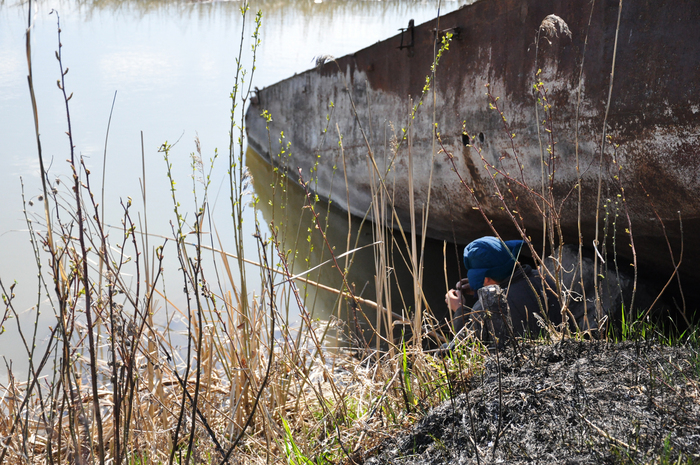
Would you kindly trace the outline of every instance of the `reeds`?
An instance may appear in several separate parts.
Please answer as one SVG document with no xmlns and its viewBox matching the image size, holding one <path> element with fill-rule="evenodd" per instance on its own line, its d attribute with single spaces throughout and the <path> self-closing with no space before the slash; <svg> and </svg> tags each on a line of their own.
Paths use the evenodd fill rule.
<svg viewBox="0 0 700 465">
<path fill-rule="evenodd" d="M 234 252 L 226 252 L 210 213 L 209 186 L 217 155 L 206 165 L 198 141 L 192 156 L 192 210 L 183 206 L 172 167 L 173 145 L 166 142 L 160 148 L 170 183 L 173 215 L 171 237 L 148 236 L 148 215 L 136 212 L 131 198 L 121 202 L 121 228 L 109 230 L 104 223 L 104 199 L 96 201 L 89 168 L 74 150 L 68 75 L 61 56 L 60 25 L 57 16 L 59 83 L 66 109 L 70 180 L 51 182 L 43 163 L 36 102 L 32 99 L 43 185 L 44 218 L 27 218 L 39 276 L 34 333 L 26 335 L 18 324 L 29 364 L 27 380 L 16 379 L 8 365 L 8 384 L 0 387 L 0 462 L 7 463 L 275 463 L 284 455 L 290 462 L 356 462 L 367 444 L 375 444 L 417 412 L 449 396 L 458 380 L 464 381 L 475 368 L 472 360 L 483 356 L 479 345 L 470 346 L 439 364 L 421 349 L 420 338 L 424 316 L 413 316 L 414 345 L 394 336 L 396 326 L 409 328 L 408 312 L 392 313 L 390 272 L 395 240 L 381 221 L 374 228 L 378 297 L 376 302 L 360 297 L 347 277 L 354 253 L 363 248 L 347 236 L 345 253 L 337 252 L 326 236 L 330 213 L 312 192 L 314 180 L 299 179 L 305 190 L 308 235 L 319 236 L 325 250 L 320 259 L 332 263 L 342 283 L 335 306 L 350 308 L 356 316 L 359 350 L 330 347 L 325 340 L 331 331 L 343 332 L 340 320 L 321 321 L 314 317 L 314 303 L 306 286 L 323 286 L 295 272 L 297 240 L 305 234 L 281 229 L 283 218 L 273 218 L 269 234 L 261 226 L 251 238 L 243 230 L 244 210 L 252 207 L 248 186 L 251 181 L 243 160 L 245 128 L 241 110 L 247 103 L 253 76 L 243 68 L 242 51 L 249 33 L 254 57 L 260 41 L 261 12 L 255 16 L 252 32 L 246 32 L 247 5 L 243 6 L 244 20 L 232 98 L 228 168 L 231 226 L 224 229 L 234 240 Z M 163 281 L 165 267 L 172 267 L 174 256 L 185 298 L 172 300 Z M 46 346 L 38 344 L 39 310 L 48 304 L 55 317 Z M 13 304 L 13 288 L 0 281 L 3 298 L 2 323 L 21 312 Z M 376 311 L 373 351 L 364 336 L 365 309 Z M 378 190 L 375 217 L 386 218 L 388 189 Z M 283 191 L 297 180 L 279 171 L 272 183 Z M 414 248 L 409 263 L 418 280 L 418 255 Z M 250 290 L 251 273 L 260 275 L 260 288 Z M 145 169 L 142 181 L 142 204 L 147 205 Z M 253 260 L 246 256 L 252 242 L 258 256 Z M 29 85 L 33 95 L 28 31 Z"/>
</svg>

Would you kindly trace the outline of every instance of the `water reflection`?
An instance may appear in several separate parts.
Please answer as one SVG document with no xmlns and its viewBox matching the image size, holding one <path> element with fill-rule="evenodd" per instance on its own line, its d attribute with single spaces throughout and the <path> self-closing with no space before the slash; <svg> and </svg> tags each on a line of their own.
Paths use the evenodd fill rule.
<svg viewBox="0 0 700 465">
<path fill-rule="evenodd" d="M 116 0 L 93 1 L 67 0 L 33 0 L 32 58 L 42 144 L 52 180 L 71 175 L 64 162 L 68 155 L 65 106 L 55 83 L 59 73 L 54 55 L 57 46 L 55 9 L 61 12 L 63 53 L 68 67 L 67 85 L 74 94 L 71 103 L 73 136 L 77 154 L 83 156 L 97 186 L 101 180 L 103 153 L 107 151 L 105 190 L 105 223 L 119 225 L 121 214 L 120 200 L 134 198 L 134 208 L 148 217 L 150 233 L 171 237 L 172 208 L 162 155 L 157 151 L 163 142 L 181 140 L 172 153 L 173 172 L 181 187 L 179 199 L 187 200 L 193 139 L 199 137 L 205 159 L 227 151 L 229 139 L 230 101 L 241 30 L 240 2 L 199 2 Z M 0 173 L 0 278 L 7 284 L 17 281 L 15 302 L 23 322 L 33 323 L 33 310 L 27 310 L 37 303 L 36 269 L 24 219 L 19 176 L 23 177 L 28 199 L 41 193 L 34 125 L 27 82 L 25 39 L 29 3 L 15 0 L 0 1 L 0 156 L 5 165 Z M 261 88 L 311 67 L 314 56 L 322 54 L 342 56 L 394 34 L 412 18 L 418 23 L 434 17 L 439 2 L 405 1 L 251 1 L 251 10 L 263 9 L 262 41 L 253 83 Z M 231 216 L 226 211 L 226 170 L 225 162 L 219 160 L 211 183 L 216 192 L 213 214 L 225 248 L 232 251 L 230 233 Z M 367 249 L 357 253 L 351 276 L 359 294 L 373 298 L 373 263 Z M 308 299 L 315 299 L 319 318 L 337 310 L 334 294 L 310 290 Z M 0 338 L 0 351 L 10 359 L 21 341 L 9 322 Z M 294 270 L 301 269 L 306 255 L 313 264 L 329 256 L 318 243 L 312 252 L 299 251 Z M 339 274 L 327 266 L 310 277 L 340 288 Z M 303 246 L 307 232 L 295 230 L 284 236 L 287 248 Z M 53 312 L 43 303 L 40 339 L 47 334 Z M 114 91 L 118 92 L 107 145 L 105 135 Z M 331 225 L 347 225 L 347 216 L 331 209 Z M 337 248 L 345 248 L 346 232 L 330 233 Z M 142 182 L 150 192 L 148 213 L 140 202 Z M 311 220 L 297 211 L 297 222 L 307 228 Z M 442 2 L 444 12 L 458 7 L 458 2 Z M 249 43 L 245 44 L 244 66 L 250 66 Z M 146 180 L 141 179 L 142 147 L 145 161 Z M 258 174 L 256 189 L 263 188 L 265 175 Z M 372 242 L 369 228 L 360 243 Z M 21 372 L 22 360 L 18 356 L 13 367 Z M 250 38 L 251 17 L 244 38 Z M 252 228 L 252 212 L 245 223 Z M 361 277 L 359 269 L 371 270 Z M 398 309 L 411 307 L 399 302 Z M 31 211 L 42 214 L 35 205 Z"/>
<path fill-rule="evenodd" d="M 338 293 L 306 285 L 306 304 L 316 317 L 326 319 L 333 315 L 348 323 L 349 329 L 354 331 L 356 322 L 362 328 L 368 343 L 373 344 L 373 327 L 379 326 L 383 335 L 387 334 L 385 318 L 377 319 L 377 307 L 371 303 L 377 301 L 375 275 L 384 273 L 390 276 L 390 304 L 383 303 L 393 314 L 393 321 L 410 318 L 415 307 L 412 295 L 413 277 L 407 264 L 408 248 L 397 235 L 389 246 L 394 261 L 385 269 L 377 269 L 373 247 L 369 247 L 374 241 L 371 224 L 356 217 L 348 217 L 347 213 L 319 199 L 314 208 L 323 222 L 326 237 L 336 256 L 359 247 L 365 247 L 346 259 L 339 259 L 340 266 L 349 268 L 347 281 L 353 286 L 357 295 L 373 302 L 361 305 L 362 312 L 354 312 L 348 297 L 339 299 Z M 299 274 L 331 259 L 323 236 L 315 227 L 314 218 L 309 208 L 306 194 L 298 182 L 298 176 L 282 178 L 263 157 L 249 148 L 246 154 L 247 165 L 253 178 L 260 211 L 265 222 L 275 227 L 284 250 L 293 251 L 293 274 Z M 458 260 L 459 248 L 444 242 L 427 239 L 423 261 L 425 302 L 439 321 L 448 318 L 444 303 L 445 283 L 459 280 Z M 308 275 L 311 280 L 334 289 L 342 289 L 342 277 L 331 261 Z M 402 324 L 394 325 L 394 337 L 401 335 Z M 389 231 L 387 237 L 393 237 Z"/>
<path fill-rule="evenodd" d="M 288 252 L 292 271 L 296 276 L 325 262 L 329 262 L 304 276 L 312 281 L 334 289 L 341 289 L 343 284 L 342 276 L 336 268 L 324 239 L 334 248 L 334 255 L 340 255 L 351 249 L 362 248 L 355 253 L 337 260 L 342 268 L 350 268 L 349 281 L 355 285 L 357 296 L 374 300 L 374 284 L 373 280 L 374 260 L 373 250 L 370 246 L 373 240 L 369 224 L 363 224 L 360 219 L 353 217 L 321 200 L 315 203 L 314 208 L 324 229 L 324 234 L 317 229 L 314 215 L 308 206 L 306 193 L 298 182 L 298 176 L 282 176 L 260 155 L 249 148 L 246 154 L 246 163 L 254 181 L 255 194 L 259 197 L 258 207 L 264 222 L 270 226 L 280 243 L 281 249 Z M 317 288 L 313 285 L 306 285 L 305 303 L 318 318 L 326 319 L 338 312 L 339 293 Z M 341 317 L 346 314 L 341 310 Z"/>
<path fill-rule="evenodd" d="M 246 3 L 252 11 L 262 10 L 266 16 L 285 16 L 291 13 L 312 17 L 325 17 L 332 20 L 335 15 L 346 16 L 393 14 L 409 11 L 417 6 L 428 6 L 433 9 L 439 3 L 422 0 L 383 1 L 379 0 L 323 0 L 319 1 L 307 0 L 252 0 Z M 88 14 L 107 11 L 116 12 L 122 11 L 127 8 L 142 15 L 150 14 L 155 12 L 171 14 L 175 12 L 182 14 L 197 12 L 198 16 L 210 14 L 214 10 L 201 10 L 197 8 L 202 5 L 211 4 L 220 8 L 240 9 L 245 3 L 241 0 L 200 0 L 184 1 L 162 0 L 96 0 L 92 1 L 76 0 L 63 0 L 63 4 L 75 4 L 83 13 Z M 453 0 L 443 0 L 442 5 L 444 11 L 452 11 L 460 2 Z M 0 6 L 6 1 L 2 0 Z"/>
</svg>

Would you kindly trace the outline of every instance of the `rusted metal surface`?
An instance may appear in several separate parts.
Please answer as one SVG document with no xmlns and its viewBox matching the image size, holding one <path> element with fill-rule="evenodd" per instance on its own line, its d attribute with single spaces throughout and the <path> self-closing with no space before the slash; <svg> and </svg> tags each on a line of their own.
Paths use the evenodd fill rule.
<svg viewBox="0 0 700 465">
<path fill-rule="evenodd" d="M 420 96 L 433 61 L 435 31 L 449 31 L 455 34 L 437 69 L 434 95 L 428 93 L 412 124 L 412 144 L 415 205 L 423 209 L 431 182 L 428 236 L 465 243 L 491 230 L 445 155 L 433 149 L 433 117 L 447 151 L 453 154 L 460 177 L 475 191 L 482 209 L 505 236 L 515 232 L 496 191 L 508 189 L 507 179 L 489 174 L 484 162 L 499 165 L 537 192 L 541 191 L 541 153 L 533 85 L 539 78 L 544 84 L 552 106 L 555 167 L 553 188 L 561 208 L 562 228 L 569 241 L 575 243 L 578 232 L 578 205 L 577 178 L 581 178 L 581 228 L 587 246 L 595 236 L 598 177 L 602 172 L 602 199 L 599 217 L 601 232 L 608 212 L 607 235 L 613 230 L 614 205 L 622 206 L 619 188 L 622 184 L 637 245 L 649 263 L 668 271 L 671 264 L 658 214 L 666 225 L 665 233 L 677 251 L 681 240 L 679 214 L 685 228 L 685 260 L 700 258 L 696 228 L 700 223 L 700 1 L 694 0 L 655 0 L 623 2 L 619 28 L 616 32 L 619 0 L 482 0 L 435 20 L 416 26 L 381 42 L 261 90 L 247 114 L 249 144 L 274 162 L 293 168 L 301 167 L 308 179 L 314 166 L 318 193 L 357 215 L 365 215 L 371 203 L 371 182 L 377 183 L 370 160 L 370 152 L 381 171 L 391 167 L 384 184 L 391 189 L 398 216 L 409 226 L 408 151 L 405 143 L 394 154 L 391 142 L 408 126 L 411 107 Z M 542 221 L 534 202 L 520 190 L 518 204 L 508 204 L 523 216 L 528 234 L 537 237 L 542 232 Z M 552 13 L 567 23 L 572 36 L 537 37 L 541 22 Z M 487 82 L 510 126 L 506 131 L 498 113 L 490 108 L 485 87 Z M 277 157 L 281 130 L 290 144 L 292 156 Z M 617 44 L 611 102 L 605 119 L 616 35 Z M 600 158 L 604 120 L 611 140 Z M 264 108 L 272 114 L 269 139 L 265 121 L 258 116 Z M 341 161 L 336 124 L 342 134 L 346 162 Z M 515 133 L 514 146 L 522 167 L 522 176 L 513 154 L 509 133 Z M 462 125 L 473 138 L 468 141 L 482 153 L 464 145 Z M 619 218 L 614 226 L 623 239 L 627 224 Z M 617 251 L 630 257 L 629 247 L 621 241 Z M 346 197 L 345 175 L 349 185 Z"/>
</svg>

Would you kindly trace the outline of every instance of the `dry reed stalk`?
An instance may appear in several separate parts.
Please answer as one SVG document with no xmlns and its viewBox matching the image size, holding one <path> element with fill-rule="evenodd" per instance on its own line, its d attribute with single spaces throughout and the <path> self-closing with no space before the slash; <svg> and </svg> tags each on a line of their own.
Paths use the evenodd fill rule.
<svg viewBox="0 0 700 465">
<path fill-rule="evenodd" d="M 380 182 L 375 177 L 379 175 L 372 167 L 368 160 L 368 173 L 370 180 L 371 196 L 372 200 L 371 209 L 374 220 L 372 230 L 375 245 L 374 250 L 375 272 L 374 279 L 375 283 L 376 315 L 375 328 L 381 333 L 383 314 L 386 319 L 385 324 L 389 346 L 393 347 L 393 319 L 400 316 L 392 313 L 391 303 L 388 299 L 389 279 L 389 272 L 386 262 L 387 251 L 386 244 L 386 217 L 384 192 L 379 187 Z M 381 340 L 378 336 L 375 340 L 375 351 L 379 355 Z"/>
<path fill-rule="evenodd" d="M 600 231 L 599 226 L 599 217 L 601 200 L 603 169 L 603 159 L 606 137 L 608 113 L 610 108 L 613 88 L 618 42 L 623 0 L 619 0 L 618 12 L 613 51 L 608 94 L 603 121 L 600 148 L 598 183 L 598 187 L 596 205 L 595 228 L 595 237 L 593 245 L 596 249 L 600 245 L 599 236 Z M 602 297 L 600 293 L 598 281 L 598 253 L 594 257 L 594 268 L 596 271 L 594 274 L 594 283 L 596 315 L 598 321 L 602 321 L 603 316 L 601 302 Z"/>
<path fill-rule="evenodd" d="M 417 256 L 416 233 L 415 194 L 413 183 L 413 153 L 412 149 L 413 143 L 413 126 L 409 124 L 408 131 L 408 141 L 407 145 L 408 161 L 408 179 L 409 201 L 410 233 L 410 267 L 413 277 L 413 296 L 414 310 L 412 332 L 413 344 L 418 346 L 421 342 L 421 330 L 422 316 L 420 303 L 419 276 L 417 272 L 418 260 Z M 410 105 L 413 106 L 412 100 Z"/>
</svg>

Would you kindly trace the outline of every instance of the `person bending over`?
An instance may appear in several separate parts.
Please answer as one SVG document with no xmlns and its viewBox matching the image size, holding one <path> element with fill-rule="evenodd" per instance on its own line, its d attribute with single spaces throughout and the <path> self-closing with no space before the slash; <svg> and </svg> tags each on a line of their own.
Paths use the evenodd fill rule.
<svg viewBox="0 0 700 465">
<path fill-rule="evenodd" d="M 524 242 L 520 240 L 503 241 L 497 237 L 485 236 L 472 242 L 465 247 L 463 263 L 467 271 L 467 278 L 461 280 L 454 289 L 447 292 L 445 300 L 454 315 L 453 321 L 455 333 L 460 334 L 465 325 L 476 332 L 476 336 L 485 341 L 490 340 L 499 344 L 512 337 L 538 337 L 543 330 L 542 322 L 548 321 L 555 325 L 561 324 L 561 308 L 551 282 L 543 288 L 542 278 L 539 272 L 528 265 L 520 264 L 517 259 Z M 471 309 L 464 304 L 463 296 L 477 293 L 478 300 Z"/>
</svg>

